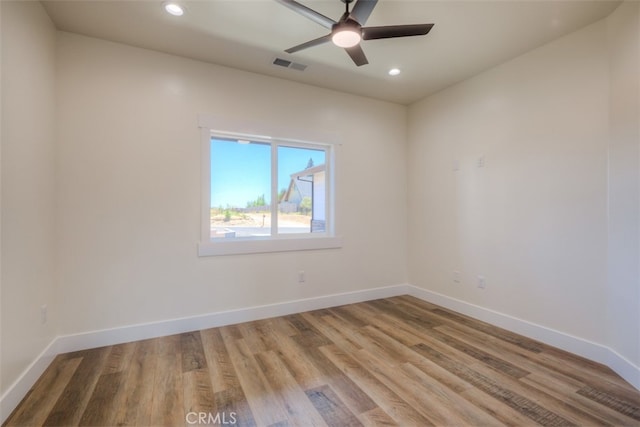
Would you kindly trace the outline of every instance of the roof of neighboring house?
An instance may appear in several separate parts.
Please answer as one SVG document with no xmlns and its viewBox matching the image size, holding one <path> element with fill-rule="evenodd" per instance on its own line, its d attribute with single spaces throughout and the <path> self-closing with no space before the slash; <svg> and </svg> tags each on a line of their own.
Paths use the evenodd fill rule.
<svg viewBox="0 0 640 427">
<path fill-rule="evenodd" d="M 309 168 L 302 170 L 302 171 L 291 174 L 291 178 L 294 179 L 300 177 L 308 176 L 313 175 L 317 173 L 325 171 L 325 164 L 320 164 L 322 165 L 313 166 Z"/>
<path fill-rule="evenodd" d="M 308 180 L 301 179 L 299 178 L 310 177 L 318 173 L 325 171 L 325 163 L 320 165 L 311 167 L 295 173 L 291 174 L 291 180 L 287 190 L 280 201 L 289 201 L 294 194 L 294 190 L 297 189 L 301 199 L 312 196 L 312 183 L 310 179 Z"/>
</svg>

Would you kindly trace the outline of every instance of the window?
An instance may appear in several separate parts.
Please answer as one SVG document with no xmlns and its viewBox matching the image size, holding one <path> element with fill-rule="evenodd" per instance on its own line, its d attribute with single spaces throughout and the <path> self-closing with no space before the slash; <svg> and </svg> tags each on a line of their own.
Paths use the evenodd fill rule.
<svg viewBox="0 0 640 427">
<path fill-rule="evenodd" d="M 199 255 L 216 255 L 329 248 L 341 247 L 340 239 L 335 237 L 333 219 L 333 172 L 334 146 L 326 143 L 313 143 L 216 131 L 203 127 L 203 213 L 202 240 L 199 246 Z"/>
<path fill-rule="evenodd" d="M 325 233 L 326 228 L 326 191 L 327 147 L 306 145 L 302 146 L 274 142 L 270 143 L 239 139 L 220 138 L 213 135 L 210 144 L 210 186 L 211 190 L 210 235 L 211 240 L 264 237 L 291 234 Z"/>
</svg>

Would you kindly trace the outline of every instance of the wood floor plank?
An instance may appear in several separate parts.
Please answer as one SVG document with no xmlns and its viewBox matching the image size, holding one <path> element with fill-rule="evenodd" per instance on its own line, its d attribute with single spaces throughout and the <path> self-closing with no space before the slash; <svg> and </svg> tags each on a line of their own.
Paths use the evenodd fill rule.
<svg viewBox="0 0 640 427">
<path fill-rule="evenodd" d="M 530 351 L 535 352 L 541 352 L 545 347 L 542 343 L 529 339 L 519 335 L 476 320 L 450 311 L 449 310 L 437 308 L 429 312 L 442 318 L 455 321 L 457 323 L 462 324 L 486 333 L 502 340 L 506 341 Z"/>
<path fill-rule="evenodd" d="M 421 381 L 420 377 L 415 375 L 416 371 L 412 369 L 387 369 L 377 356 L 364 349 L 353 355 L 360 363 L 376 367 L 370 369 L 378 379 L 386 384 L 399 396 L 429 420 L 429 424 L 437 426 L 460 425 L 485 425 L 489 423 L 500 425 L 496 420 L 491 418 L 443 385 L 433 381 Z M 421 393 L 415 393 L 415 390 L 421 390 Z M 411 366 L 404 363 L 403 367 Z"/>
<path fill-rule="evenodd" d="M 181 335 L 172 335 L 163 339 L 158 346 L 158 360 L 155 371 L 151 412 L 151 425 L 163 426 L 166 425 L 182 425 L 185 421 L 184 405 L 183 366 L 181 350 Z"/>
<path fill-rule="evenodd" d="M 438 308 L 443 308 L 437 305 L 417 298 L 413 296 L 407 295 L 394 296 L 396 297 L 387 298 L 387 300 L 395 304 L 399 304 L 402 303 L 412 305 L 417 308 L 423 310 L 432 310 Z"/>
<path fill-rule="evenodd" d="M 543 352 L 544 356 L 549 356 L 553 360 L 562 360 L 569 363 L 574 366 L 580 366 L 583 371 L 588 371 L 590 377 L 598 376 L 600 378 L 621 385 L 629 391 L 637 391 L 627 383 L 620 384 L 618 375 L 605 365 L 568 352 L 561 349 L 549 346 L 545 346 Z"/>
<path fill-rule="evenodd" d="M 316 426 L 326 426 L 324 420 L 314 407 L 312 403 L 296 381 L 292 376 L 283 361 L 272 350 L 255 355 L 256 359 L 261 370 L 270 384 L 276 398 L 280 400 L 281 404 L 287 412 L 287 419 L 295 425 Z"/>
<path fill-rule="evenodd" d="M 229 419 L 232 417 L 235 419 L 238 426 L 256 426 L 256 422 L 254 418 L 244 392 L 241 386 L 229 388 L 214 394 L 216 405 L 218 409 L 218 413 L 226 414 Z"/>
<path fill-rule="evenodd" d="M 417 334 L 402 321 L 380 310 L 374 308 L 365 304 L 361 304 L 358 308 L 369 315 L 370 320 L 369 325 L 373 326 L 388 335 L 392 336 L 404 345 L 410 347 L 422 342 L 423 340 L 421 336 Z"/>
<path fill-rule="evenodd" d="M 287 316 L 291 321 L 292 325 L 298 330 L 297 334 L 291 336 L 294 340 L 304 347 L 313 348 L 333 343 L 333 342 L 319 331 L 299 313 L 295 315 Z"/>
<path fill-rule="evenodd" d="M 574 406 L 582 408 L 596 418 L 602 418 L 601 425 L 609 423 L 622 426 L 631 425 L 639 421 L 627 416 L 622 412 L 601 403 L 596 400 L 583 395 L 576 389 L 569 384 L 548 375 L 544 375 L 533 373 L 521 379 L 522 382 L 531 385 L 560 400 L 566 401 Z"/>
<path fill-rule="evenodd" d="M 194 370 L 206 369 L 207 367 L 206 359 L 203 348 L 201 336 L 199 331 L 185 333 L 180 335 L 180 342 L 182 358 L 182 371 L 187 372 Z"/>
<path fill-rule="evenodd" d="M 326 311 L 323 313 L 315 312 L 303 313 L 300 315 L 304 318 L 324 335 L 330 339 L 332 343 L 337 344 L 343 348 L 355 351 L 359 350 L 361 348 L 353 338 L 340 325 L 341 320 L 337 319 L 334 315 Z"/>
<path fill-rule="evenodd" d="M 275 339 L 275 332 L 270 318 L 265 320 L 252 322 L 248 322 L 238 325 L 245 342 L 250 350 L 255 354 L 265 352 L 270 350 L 277 349 L 277 343 Z"/>
<path fill-rule="evenodd" d="M 368 325 L 368 321 L 365 316 L 358 315 L 358 313 L 352 309 L 357 305 L 352 303 L 351 305 L 341 306 L 332 308 L 327 310 L 329 313 L 333 314 L 342 319 L 348 323 L 353 327 L 357 328 L 362 327 Z"/>
<path fill-rule="evenodd" d="M 403 353 L 402 359 L 411 363 L 426 372 L 435 380 L 440 382 L 455 391 L 459 392 L 472 386 L 468 383 L 462 380 L 428 359 L 421 357 L 410 348 L 412 345 L 424 342 L 429 335 L 418 331 L 400 322 L 391 321 L 393 318 L 385 313 L 373 311 L 370 325 L 385 335 L 378 335 L 382 341 L 386 341 L 387 345 L 394 347 Z"/>
<path fill-rule="evenodd" d="M 472 330 L 463 325 L 459 325 L 453 326 L 448 324 L 443 326 L 439 326 L 437 330 L 483 350 L 495 357 L 501 358 L 507 357 L 510 363 L 514 364 L 526 371 L 533 372 L 556 379 L 561 379 L 564 384 L 569 384 L 577 390 L 585 385 L 585 383 L 570 377 L 557 370 L 553 369 L 553 366 L 545 366 L 535 361 L 540 354 L 524 350 L 519 347 L 495 338 L 478 331 Z"/>
<path fill-rule="evenodd" d="M 254 418 L 258 425 L 271 425 L 288 420 L 286 411 L 282 406 L 279 400 L 275 399 L 269 383 L 261 372 L 253 355 L 242 339 L 225 339 L 225 343 L 235 369 L 238 375 L 238 379 L 247 398 L 248 403 Z"/>
<path fill-rule="evenodd" d="M 589 386 L 585 386 L 584 388 L 580 389 L 577 393 L 592 400 L 601 404 L 637 421 L 640 421 L 640 406 L 631 401 L 632 399 L 627 400 L 627 399 L 618 397 L 609 393 L 603 392 Z"/>
<path fill-rule="evenodd" d="M 367 390 L 367 392 L 375 403 L 396 422 L 404 426 L 422 426 L 429 425 L 430 421 L 421 414 L 411 405 L 401 398 L 382 381 L 381 381 L 373 374 L 368 366 L 363 365 L 352 357 L 353 352 L 347 352 L 335 345 L 333 346 L 325 346 L 320 349 L 332 362 L 363 390 Z M 376 409 L 377 408 L 361 413 L 365 414 Z"/>
<path fill-rule="evenodd" d="M 389 415 L 380 408 L 377 408 L 361 414 L 358 417 L 363 426 L 368 427 L 380 427 L 389 426 L 387 427 L 400 426 Z"/>
<path fill-rule="evenodd" d="M 103 374 L 108 374 L 126 371 L 132 358 L 138 344 L 135 342 L 130 342 L 128 343 L 120 344 L 112 346 L 108 357 L 105 363 L 105 366 L 103 370 Z"/>
<path fill-rule="evenodd" d="M 491 396 L 478 388 L 472 387 L 461 392 L 460 395 L 468 401 L 504 425 L 513 427 L 534 426 L 539 425 L 530 418 L 522 414 L 520 411 L 513 408 L 508 404 L 499 400 L 495 399 Z"/>
<path fill-rule="evenodd" d="M 7 420 L 7 425 L 42 425 L 45 421 L 78 367 L 82 361 L 82 357 L 74 358 L 56 358 L 50 367 L 37 382 L 18 408 Z"/>
<path fill-rule="evenodd" d="M 201 331 L 202 342 L 209 369 L 209 374 L 214 394 L 215 407 L 220 414 L 226 415 L 227 419 L 231 419 L 232 415 L 236 421 L 236 424 L 242 426 L 256 426 L 254 418 L 225 344 L 220 328 L 213 328 Z M 227 334 L 228 339 L 232 339 L 233 334 Z"/>
<path fill-rule="evenodd" d="M 334 426 L 362 426 L 362 424 L 358 419 L 340 399 L 336 393 L 327 385 L 306 391 L 307 396 L 325 421 L 327 425 Z"/>
<path fill-rule="evenodd" d="M 475 346 L 468 344 L 449 335 L 442 333 L 438 328 L 434 328 L 431 332 L 431 336 L 441 341 L 447 345 L 470 356 L 486 365 L 490 366 L 497 370 L 517 379 L 528 375 L 530 372 L 520 368 L 499 357 L 494 356 L 487 352 Z"/>
<path fill-rule="evenodd" d="M 74 426 L 79 424 L 84 411 L 94 391 L 105 363 L 110 351 L 111 347 L 103 347 L 83 352 L 82 361 L 76 370 L 45 421 L 44 425 Z"/>
<path fill-rule="evenodd" d="M 320 372 L 330 386 L 348 406 L 355 414 L 357 414 L 371 410 L 377 406 L 369 396 L 352 381 L 337 367 L 317 348 L 308 347 L 304 347 L 306 357 Z"/>
<path fill-rule="evenodd" d="M 273 328 L 276 333 L 276 336 L 283 337 L 294 335 L 298 333 L 298 330 L 293 327 L 290 322 L 289 322 L 283 317 L 277 317 L 271 319 Z M 322 310 L 317 310 L 318 312 Z"/>
<path fill-rule="evenodd" d="M 119 412 L 119 408 L 125 407 L 128 390 L 126 384 L 134 354 L 143 342 L 131 342 L 112 346 L 100 379 L 83 415 L 80 424 L 90 424 L 111 426 L 116 424 L 115 418 Z M 104 379 L 106 384 L 100 382 Z"/>
<path fill-rule="evenodd" d="M 555 351 L 544 351 L 537 355 L 534 360 L 542 366 L 547 367 L 563 374 L 575 380 L 580 381 L 590 386 L 605 389 L 607 393 L 614 394 L 620 397 L 627 396 L 628 399 L 634 399 L 636 405 L 640 405 L 640 396 L 634 398 L 635 393 L 631 392 L 631 386 L 627 384 L 620 384 L 619 380 L 615 384 L 617 376 L 609 368 L 603 369 L 602 364 L 594 369 L 595 362 L 588 361 L 585 365 L 575 360 L 585 360 L 574 355 L 567 357 L 567 353 L 555 348 Z"/>
<path fill-rule="evenodd" d="M 389 314 L 418 329 L 427 329 L 432 328 L 441 324 L 441 322 L 434 320 L 433 316 L 429 316 L 428 314 L 419 311 L 410 306 L 403 306 L 402 303 L 393 303 L 386 300 L 374 300 L 367 303 L 376 308 Z"/>
<path fill-rule="evenodd" d="M 240 426 L 345 425 L 386 426 L 531 426 L 535 425 L 590 426 L 640 426 L 640 393 L 607 367 L 410 296 L 400 296 L 170 336 L 59 355 L 3 425 L 12 426 L 138 425 L 145 426 L 192 425 L 193 420 L 217 424 L 233 422 Z"/>
<path fill-rule="evenodd" d="M 210 374 L 213 392 L 216 393 L 239 386 L 236 373 L 227 350 L 224 343 L 223 338 L 218 328 L 212 328 L 201 331 L 202 344 Z"/>
<path fill-rule="evenodd" d="M 504 403 L 541 425 L 599 425 L 600 420 L 591 416 L 583 411 L 578 410 L 565 403 L 556 400 L 549 396 L 523 384 L 512 378 L 478 365 L 467 365 L 456 361 L 447 356 L 440 353 L 423 344 L 414 347 L 418 352 L 434 361 L 495 399 Z M 541 399 L 545 403 L 538 403 Z"/>
<path fill-rule="evenodd" d="M 187 372 L 183 372 L 184 402 L 184 413 L 217 413 L 217 408 L 209 374 L 206 369 L 195 369 Z"/>
<path fill-rule="evenodd" d="M 278 339 L 279 348 L 277 352 L 278 356 L 282 359 L 289 371 L 303 390 L 318 387 L 326 383 L 323 373 L 307 359 L 307 350 L 296 342 L 292 337 L 286 336 L 279 336 Z"/>
<path fill-rule="evenodd" d="M 111 418 L 116 406 L 115 398 L 119 389 L 125 378 L 123 372 L 115 372 L 101 375 L 98 381 L 84 412 L 79 422 L 80 425 L 95 426 L 113 426 Z"/>
<path fill-rule="evenodd" d="M 439 409 L 447 421 L 446 424 L 451 425 L 470 425 L 474 426 L 489 425 L 499 425 L 496 419 L 474 405 L 454 391 L 439 383 L 432 380 L 431 377 L 410 363 L 405 363 L 401 369 L 408 374 L 408 376 L 417 389 L 423 389 L 428 395 L 430 400 L 436 401 Z"/>
<path fill-rule="evenodd" d="M 122 403 L 116 408 L 113 425 L 124 426 L 132 426 L 137 425 L 142 426 L 151 424 L 151 412 L 154 382 L 158 360 L 158 354 L 157 350 L 160 339 L 152 339 L 139 342 L 136 348 L 126 373 L 126 377 L 121 391 L 122 395 Z"/>
<path fill-rule="evenodd" d="M 456 321 L 447 319 L 442 319 L 442 324 L 436 328 L 441 331 L 446 331 L 451 334 L 455 331 L 455 333 L 463 336 L 466 338 L 471 337 L 486 344 L 483 348 L 489 348 L 497 350 L 503 354 L 516 354 L 526 358 L 531 359 L 540 352 L 537 347 L 535 351 L 519 346 L 508 341 L 482 331 L 477 328 L 473 328 L 463 324 L 457 323 Z"/>
</svg>

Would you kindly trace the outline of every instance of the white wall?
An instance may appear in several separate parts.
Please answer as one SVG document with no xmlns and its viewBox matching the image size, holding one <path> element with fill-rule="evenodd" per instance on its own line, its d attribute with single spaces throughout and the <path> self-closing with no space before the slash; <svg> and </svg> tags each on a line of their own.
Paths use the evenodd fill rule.
<svg viewBox="0 0 640 427">
<path fill-rule="evenodd" d="M 627 1 L 606 19 L 610 65 L 610 99 L 609 186 L 609 208 L 608 217 L 609 237 L 608 300 L 608 323 L 609 345 L 625 358 L 640 366 L 640 158 L 640 3 Z M 640 384 L 640 373 L 636 373 L 636 381 Z"/>
<path fill-rule="evenodd" d="M 67 334 L 121 326 L 397 284 L 406 283 L 406 150 L 406 107 L 380 102 L 68 33 L 59 33 L 57 77 L 59 126 L 58 139 L 58 274 L 60 285 L 56 301 L 60 311 L 60 334 Z M 196 251 L 200 227 L 200 141 L 197 120 L 199 112 L 271 125 L 300 134 L 334 133 L 342 139 L 337 168 L 337 232 L 344 237 L 344 248 L 336 250 L 198 258 Z M 307 281 L 302 285 L 297 283 L 297 272 L 305 269 Z"/>
<path fill-rule="evenodd" d="M 49 322 L 43 326 L 40 321 L 40 308 L 42 304 L 53 302 L 55 286 L 54 248 L 55 238 L 54 208 L 55 202 L 54 167 L 55 113 L 54 109 L 55 69 L 55 29 L 41 5 L 36 2 L 15 2 L 1 1 L 2 78 L 1 83 L 2 121 L 1 188 L 2 217 L 1 262 L 0 395 L 4 393 L 8 388 L 40 354 L 56 335 L 54 313 L 49 312 Z"/>
<path fill-rule="evenodd" d="M 453 298 L 586 340 L 602 344 L 606 341 L 605 311 L 607 268 L 607 197 L 608 71 L 605 21 L 600 21 L 443 91 L 409 107 L 409 189 L 409 283 Z M 477 275 L 486 277 L 486 290 L 477 289 Z M 461 283 L 453 283 L 453 270 L 461 271 Z M 484 155 L 485 167 L 479 168 L 476 161 Z M 458 161 L 459 171 L 453 170 Z"/>
</svg>

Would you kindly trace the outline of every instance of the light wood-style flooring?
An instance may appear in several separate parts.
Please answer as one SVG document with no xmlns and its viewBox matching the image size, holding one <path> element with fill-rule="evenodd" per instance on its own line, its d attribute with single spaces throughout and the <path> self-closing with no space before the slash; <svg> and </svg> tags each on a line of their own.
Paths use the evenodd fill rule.
<svg viewBox="0 0 640 427">
<path fill-rule="evenodd" d="M 607 367 L 408 296 L 402 296 L 154 339 L 59 355 L 4 425 L 13 426 L 115 426 L 124 425 L 157 426 L 200 425 L 313 426 L 499 426 L 551 425 L 556 426 L 640 426 L 640 394 Z"/>
</svg>

